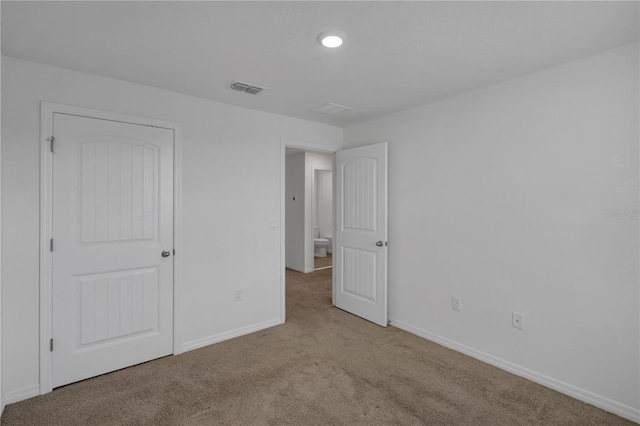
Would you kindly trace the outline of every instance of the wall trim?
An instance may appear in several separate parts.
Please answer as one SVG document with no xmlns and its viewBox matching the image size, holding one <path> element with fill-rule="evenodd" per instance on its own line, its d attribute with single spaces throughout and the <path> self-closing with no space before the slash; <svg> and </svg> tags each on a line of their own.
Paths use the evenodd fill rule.
<svg viewBox="0 0 640 426">
<path fill-rule="evenodd" d="M 301 269 L 297 267 L 286 264 L 286 268 L 297 271 L 297 272 L 306 273 L 306 271 Z"/>
<path fill-rule="evenodd" d="M 279 318 L 274 319 L 247 326 L 210 336 L 186 342 L 181 345 L 181 351 L 185 352 L 197 349 L 217 343 L 259 331 L 264 329 L 283 324 L 284 322 Z"/>
<path fill-rule="evenodd" d="M 632 421 L 640 424 L 640 410 L 618 402 L 592 392 L 561 381 L 473 348 L 430 332 L 393 318 L 389 318 L 390 325 L 433 342 L 481 361 L 559 392 Z"/>
<path fill-rule="evenodd" d="M 32 384 L 19 389 L 7 392 L 2 395 L 2 406 L 3 408 L 7 405 L 25 400 L 30 398 L 35 397 L 40 395 L 40 384 Z"/>
<path fill-rule="evenodd" d="M 52 168 L 53 160 L 47 139 L 53 134 L 53 113 L 60 113 L 163 128 L 173 130 L 174 138 L 174 246 L 176 253 L 174 264 L 173 354 L 181 353 L 180 316 L 182 233 L 181 225 L 182 221 L 181 197 L 182 183 L 182 124 L 169 121 L 110 112 L 43 101 L 41 105 L 40 126 L 40 261 L 39 269 L 40 295 L 40 334 L 39 338 L 40 348 L 39 392 L 36 394 L 44 394 L 52 391 L 52 354 L 49 350 L 49 340 L 52 336 L 52 255 L 48 248 L 53 229 L 52 216 Z M 10 400 L 11 392 L 6 394 L 7 404 Z M 14 392 L 21 392 L 25 388 Z"/>
<path fill-rule="evenodd" d="M 0 416 L 2 416 L 2 414 L 6 405 L 6 402 L 5 395 L 3 392 L 0 396 Z"/>
</svg>

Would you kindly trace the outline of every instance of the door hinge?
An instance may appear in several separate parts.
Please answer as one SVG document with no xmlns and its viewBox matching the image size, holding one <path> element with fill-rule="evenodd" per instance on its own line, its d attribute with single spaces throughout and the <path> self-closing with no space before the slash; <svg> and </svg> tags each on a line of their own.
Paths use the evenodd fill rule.
<svg viewBox="0 0 640 426">
<path fill-rule="evenodd" d="M 176 252 L 174 248 L 173 250 L 173 256 L 174 254 L 174 257 Z"/>
<path fill-rule="evenodd" d="M 53 338 L 51 338 L 49 344 L 50 353 L 51 352 L 53 352 Z"/>
<path fill-rule="evenodd" d="M 54 148 L 55 138 L 56 137 L 52 136 L 46 140 L 50 142 L 50 149 L 51 153 L 54 153 Z"/>
<path fill-rule="evenodd" d="M 53 239 L 50 239 L 50 252 L 53 252 Z"/>
</svg>

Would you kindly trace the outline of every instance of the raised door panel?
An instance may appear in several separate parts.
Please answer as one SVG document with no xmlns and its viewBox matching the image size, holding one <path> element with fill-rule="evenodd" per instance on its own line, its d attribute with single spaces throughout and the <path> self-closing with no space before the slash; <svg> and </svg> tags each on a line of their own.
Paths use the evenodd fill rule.
<svg viewBox="0 0 640 426">
<path fill-rule="evenodd" d="M 127 242 L 156 240 L 159 221 L 158 200 L 158 148 L 151 145 L 135 141 L 112 138 L 101 138 L 80 143 L 79 164 L 79 235 L 81 244 L 87 244 L 122 241 Z"/>
<path fill-rule="evenodd" d="M 342 175 L 343 211 L 341 212 L 343 216 L 343 228 L 344 230 L 377 232 L 377 160 L 374 158 L 357 158 L 342 165 Z"/>
<path fill-rule="evenodd" d="M 367 302 L 376 303 L 377 299 L 377 279 L 376 275 L 377 269 L 377 253 L 347 247 L 343 247 L 342 252 L 342 290 L 347 293 L 360 298 Z"/>
<path fill-rule="evenodd" d="M 90 345 L 94 346 L 107 341 L 111 342 L 128 337 L 137 333 L 152 333 L 158 331 L 158 294 L 159 290 L 158 269 L 154 267 L 142 269 L 80 276 L 76 278 L 78 300 L 77 333 L 77 349 L 81 349 Z"/>
</svg>

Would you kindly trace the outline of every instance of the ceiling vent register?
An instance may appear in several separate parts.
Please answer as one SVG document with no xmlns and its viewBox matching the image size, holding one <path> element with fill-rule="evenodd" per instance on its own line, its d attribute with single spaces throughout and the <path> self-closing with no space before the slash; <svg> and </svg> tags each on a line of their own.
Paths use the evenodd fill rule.
<svg viewBox="0 0 640 426">
<path fill-rule="evenodd" d="M 329 103 L 327 104 L 322 106 L 316 109 L 316 111 L 327 114 L 337 114 L 350 110 L 351 108 L 349 107 L 333 103 Z"/>
<path fill-rule="evenodd" d="M 233 81 L 230 86 L 230 88 L 237 91 L 244 92 L 249 94 L 256 95 L 266 89 L 264 88 L 253 85 L 241 82 L 235 81 Z"/>
</svg>

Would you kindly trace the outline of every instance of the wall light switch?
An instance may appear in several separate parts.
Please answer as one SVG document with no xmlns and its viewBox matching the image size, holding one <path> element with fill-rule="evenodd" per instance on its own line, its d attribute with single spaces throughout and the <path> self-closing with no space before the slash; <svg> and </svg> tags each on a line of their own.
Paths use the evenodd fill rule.
<svg viewBox="0 0 640 426">
<path fill-rule="evenodd" d="M 242 289 L 238 289 L 234 291 L 234 300 L 237 301 L 241 301 L 243 296 L 243 291 Z"/>
<path fill-rule="evenodd" d="M 271 230 L 278 230 L 279 228 L 280 222 L 279 218 L 270 218 L 268 221 L 268 229 Z"/>
<path fill-rule="evenodd" d="M 458 297 L 452 297 L 452 309 L 456 311 L 461 311 L 461 299 Z"/>
</svg>

